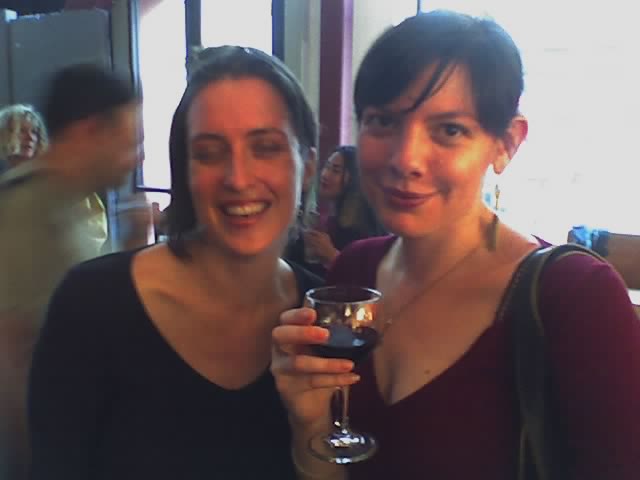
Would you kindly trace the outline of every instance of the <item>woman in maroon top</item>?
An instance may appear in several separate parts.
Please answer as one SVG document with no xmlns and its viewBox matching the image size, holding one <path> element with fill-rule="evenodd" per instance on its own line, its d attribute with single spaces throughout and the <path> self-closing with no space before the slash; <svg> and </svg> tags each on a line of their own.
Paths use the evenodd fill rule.
<svg viewBox="0 0 640 480">
<path fill-rule="evenodd" d="M 483 179 L 488 168 L 501 175 L 527 135 L 527 122 L 517 109 L 523 86 L 521 58 L 510 36 L 492 21 L 449 12 L 436 12 L 414 16 L 384 33 L 373 45 L 362 62 L 355 85 L 355 110 L 359 125 L 358 142 L 362 186 L 382 223 L 394 236 L 356 242 L 342 252 L 329 273 L 329 282 L 365 284 L 383 291 L 385 315 L 379 326 L 385 339 L 354 374 L 351 361 L 311 357 L 307 344 L 326 342 L 327 330 L 311 326 L 315 313 L 307 308 L 286 312 L 274 334 L 275 345 L 272 369 L 289 412 L 295 442 L 293 453 L 301 478 L 366 479 L 412 478 L 437 479 L 514 479 L 517 475 L 520 424 L 510 334 L 513 315 L 503 297 L 521 260 L 541 242 L 502 223 L 480 198 Z M 539 303 L 552 373 L 552 405 L 557 431 L 567 436 L 562 461 L 568 468 L 562 479 L 631 479 L 640 478 L 640 327 L 621 279 L 606 262 L 578 254 L 556 261 L 543 274 Z M 350 411 L 354 428 L 374 434 L 381 447 L 372 459 L 346 468 L 318 461 L 308 452 L 308 438 L 328 429 L 330 396 L 336 386 L 353 384 Z"/>
</svg>

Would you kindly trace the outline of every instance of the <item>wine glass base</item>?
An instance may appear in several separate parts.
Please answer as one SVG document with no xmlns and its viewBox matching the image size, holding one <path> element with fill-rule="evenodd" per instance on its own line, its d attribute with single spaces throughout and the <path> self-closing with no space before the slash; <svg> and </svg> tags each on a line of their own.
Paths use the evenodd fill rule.
<svg viewBox="0 0 640 480">
<path fill-rule="evenodd" d="M 377 444 L 374 438 L 370 436 L 351 431 L 342 431 L 338 430 L 328 435 L 324 434 L 319 436 L 315 436 L 310 440 L 309 445 L 311 452 L 315 457 L 328 462 L 338 464 L 347 464 L 356 463 L 370 458 L 377 450 Z"/>
</svg>

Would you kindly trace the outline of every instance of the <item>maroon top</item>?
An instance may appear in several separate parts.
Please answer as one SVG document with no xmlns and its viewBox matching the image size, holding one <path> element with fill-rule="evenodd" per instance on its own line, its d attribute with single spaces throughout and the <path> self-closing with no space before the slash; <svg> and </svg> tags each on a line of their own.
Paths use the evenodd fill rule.
<svg viewBox="0 0 640 480">
<path fill-rule="evenodd" d="M 540 305 L 553 375 L 553 400 L 566 426 L 570 450 L 571 480 L 635 480 L 640 478 L 640 324 L 621 278 L 609 265 L 583 254 L 560 259 L 548 267 L 541 280 Z M 361 381 L 352 387 L 350 418 L 355 429 L 371 433 L 379 440 L 380 450 L 369 460 L 350 467 L 350 480 L 416 478 L 433 480 L 482 479 L 500 480 L 516 478 L 520 422 L 514 379 L 510 326 L 511 313 L 507 310 L 503 318 L 497 318 L 458 361 L 430 383 L 393 405 L 386 405 L 378 391 L 371 359 L 360 366 Z M 352 283 L 375 288 L 376 269 L 396 237 L 382 237 L 355 242 L 340 255 L 329 273 L 328 284 Z"/>
</svg>

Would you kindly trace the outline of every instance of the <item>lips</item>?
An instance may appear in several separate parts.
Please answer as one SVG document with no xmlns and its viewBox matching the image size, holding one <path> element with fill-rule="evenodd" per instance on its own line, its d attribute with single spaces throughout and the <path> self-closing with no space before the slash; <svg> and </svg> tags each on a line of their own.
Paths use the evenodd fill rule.
<svg viewBox="0 0 640 480">
<path fill-rule="evenodd" d="M 437 194 L 437 192 L 425 193 L 421 193 L 393 188 L 382 188 L 388 203 L 393 207 L 400 209 L 413 209 L 422 205 Z"/>
<path fill-rule="evenodd" d="M 263 212 L 268 206 L 267 202 L 256 201 L 254 202 L 247 202 L 241 203 L 227 204 L 222 206 L 222 210 L 225 215 L 233 217 L 247 217 L 259 214 Z"/>
</svg>

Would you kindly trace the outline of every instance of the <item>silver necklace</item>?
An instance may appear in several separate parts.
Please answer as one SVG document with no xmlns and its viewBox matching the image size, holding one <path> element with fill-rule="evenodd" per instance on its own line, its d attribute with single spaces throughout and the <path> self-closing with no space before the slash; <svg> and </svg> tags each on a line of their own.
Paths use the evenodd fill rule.
<svg viewBox="0 0 640 480">
<path fill-rule="evenodd" d="M 427 286 L 417 292 L 395 312 L 385 320 L 380 331 L 380 337 L 383 337 L 394 322 L 394 318 L 399 318 L 407 309 L 413 305 L 444 279 L 454 272 L 479 250 L 482 244 L 482 242 L 474 247 L 441 274 L 427 284 Z"/>
</svg>

